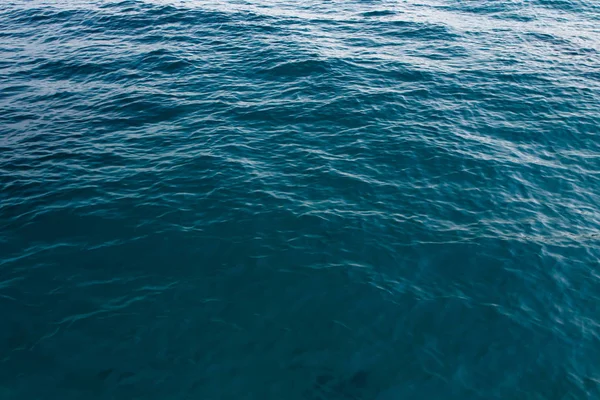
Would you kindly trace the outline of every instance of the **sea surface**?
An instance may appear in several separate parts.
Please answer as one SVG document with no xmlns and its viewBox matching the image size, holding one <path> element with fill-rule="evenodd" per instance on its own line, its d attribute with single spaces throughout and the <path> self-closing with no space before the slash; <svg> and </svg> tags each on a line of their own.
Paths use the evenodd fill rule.
<svg viewBox="0 0 600 400">
<path fill-rule="evenodd" d="M 259 400 L 600 400 L 600 2 L 593 0 L 293 0 L 169 0 L 161 1 L 3 0 L 0 5 L 0 400 L 144 399 Z"/>
</svg>

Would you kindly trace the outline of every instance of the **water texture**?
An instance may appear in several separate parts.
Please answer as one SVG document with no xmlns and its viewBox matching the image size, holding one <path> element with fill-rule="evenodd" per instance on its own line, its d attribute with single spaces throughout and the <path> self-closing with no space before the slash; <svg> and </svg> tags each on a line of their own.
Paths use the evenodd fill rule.
<svg viewBox="0 0 600 400">
<path fill-rule="evenodd" d="M 397 399 L 482 399 L 561 400 L 600 399 L 600 2 L 588 0 L 472 1 L 450 0 L 308 0 L 70 1 L 10 0 L 0 3 L 0 399 L 220 399 L 388 400 Z"/>
</svg>

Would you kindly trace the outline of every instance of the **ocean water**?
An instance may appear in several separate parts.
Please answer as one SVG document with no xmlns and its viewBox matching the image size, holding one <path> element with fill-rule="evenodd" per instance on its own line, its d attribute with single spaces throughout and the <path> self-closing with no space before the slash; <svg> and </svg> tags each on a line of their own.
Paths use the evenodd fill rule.
<svg viewBox="0 0 600 400">
<path fill-rule="evenodd" d="M 310 400 L 475 399 L 566 400 L 600 399 L 600 2 L 589 0 L 394 0 L 254 0 L 122 1 L 78 0 L 4 0 L 0 6 L 0 400 L 51 399 L 262 399 Z"/>
</svg>

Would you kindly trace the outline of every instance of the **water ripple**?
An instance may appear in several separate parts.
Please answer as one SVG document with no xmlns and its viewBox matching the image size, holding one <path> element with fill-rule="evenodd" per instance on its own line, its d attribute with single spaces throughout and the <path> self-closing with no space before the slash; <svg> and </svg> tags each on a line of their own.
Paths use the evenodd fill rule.
<svg viewBox="0 0 600 400">
<path fill-rule="evenodd" d="M 489 399 L 594 399 L 600 397 L 600 325 L 597 311 L 600 289 L 600 74 L 599 5 L 589 0 L 365 2 L 337 0 L 326 2 L 175 0 L 76 1 L 14 0 L 0 4 L 0 372 L 0 398 L 205 398 L 378 399 L 412 398 Z"/>
</svg>

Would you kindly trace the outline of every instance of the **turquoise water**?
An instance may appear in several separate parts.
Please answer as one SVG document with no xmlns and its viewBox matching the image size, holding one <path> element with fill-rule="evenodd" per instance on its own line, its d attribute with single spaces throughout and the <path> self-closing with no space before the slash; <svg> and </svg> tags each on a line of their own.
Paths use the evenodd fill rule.
<svg viewBox="0 0 600 400">
<path fill-rule="evenodd" d="M 306 400 L 479 399 L 600 399 L 600 4 L 592 0 L 470 1 L 447 0 L 391 1 L 190 0 L 186 1 L 20 1 L 3 1 L 0 10 L 0 399 L 302 399 Z"/>
</svg>

